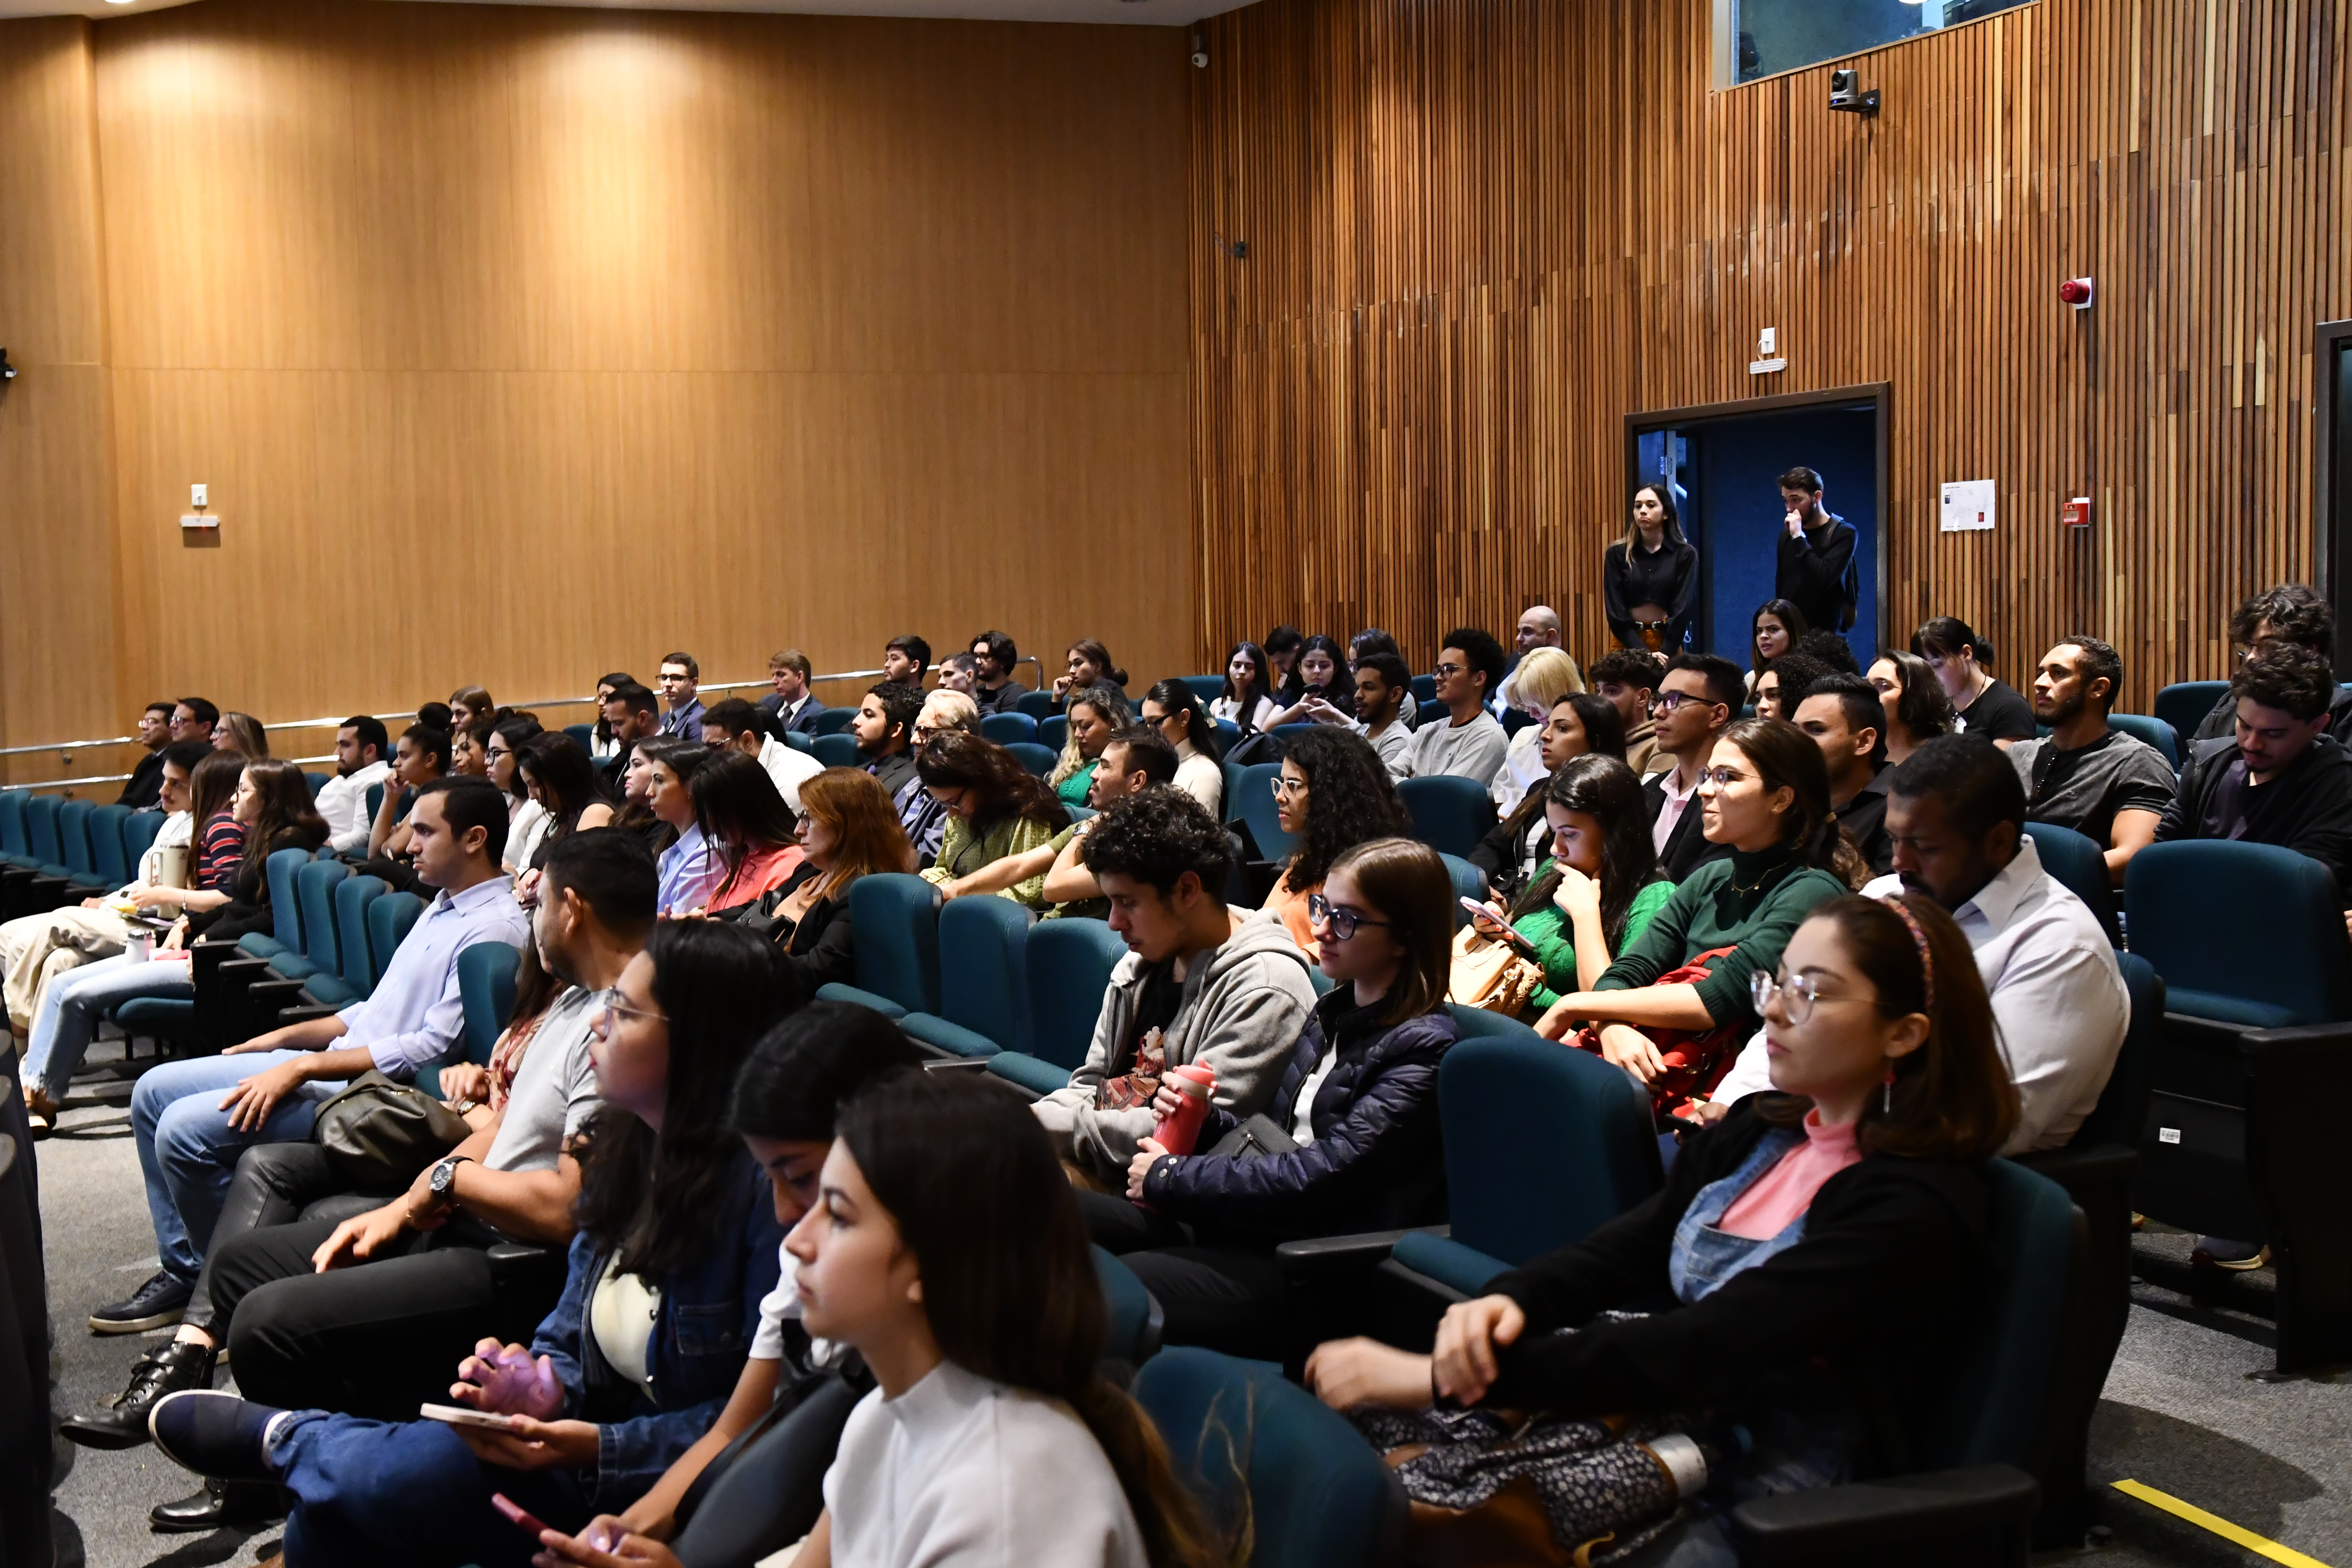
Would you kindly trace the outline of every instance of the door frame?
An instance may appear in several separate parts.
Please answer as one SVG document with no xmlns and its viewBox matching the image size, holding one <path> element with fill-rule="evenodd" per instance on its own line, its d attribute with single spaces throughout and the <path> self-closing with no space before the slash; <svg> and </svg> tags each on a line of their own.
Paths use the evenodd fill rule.
<svg viewBox="0 0 2352 1568">
<path fill-rule="evenodd" d="M 2312 512 L 2315 523 L 2315 577 L 2337 616 L 2338 638 L 2335 657 L 2337 668 L 2344 668 L 2352 651 L 2352 626 L 2347 626 L 2345 595 L 2352 582 L 2342 580 L 2342 563 L 2352 552 L 2352 505 L 2339 494 L 2345 476 L 2337 474 L 2334 458 L 2335 430 L 2340 415 L 2337 394 L 2339 356 L 2352 353 L 2352 320 L 2316 323 L 2313 340 L 2313 385 Z"/>
<path fill-rule="evenodd" d="M 1846 407 L 1868 404 L 1874 415 L 1875 527 L 1874 563 L 1876 646 L 1886 648 L 1888 538 L 1892 383 L 1879 382 L 1823 390 L 1783 394 L 1677 408 L 1629 412 L 1623 416 L 1623 485 L 1629 501 L 1633 488 L 1645 480 L 1639 470 L 1639 439 L 1643 434 L 1688 426 L 1730 422 L 1755 416 L 1824 407 Z M 2346 338 L 2352 338 L 2352 321 L 2341 323 Z"/>
</svg>

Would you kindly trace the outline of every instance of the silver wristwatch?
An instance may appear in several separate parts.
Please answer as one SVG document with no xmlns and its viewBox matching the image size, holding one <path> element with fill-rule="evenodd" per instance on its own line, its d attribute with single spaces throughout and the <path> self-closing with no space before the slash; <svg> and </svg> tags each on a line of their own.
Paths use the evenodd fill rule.
<svg viewBox="0 0 2352 1568">
<path fill-rule="evenodd" d="M 436 1199 L 446 1204 L 455 1202 L 453 1192 L 455 1172 L 457 1166 L 471 1157 L 453 1154 L 436 1163 L 432 1169 L 429 1181 L 430 1191 Z"/>
</svg>

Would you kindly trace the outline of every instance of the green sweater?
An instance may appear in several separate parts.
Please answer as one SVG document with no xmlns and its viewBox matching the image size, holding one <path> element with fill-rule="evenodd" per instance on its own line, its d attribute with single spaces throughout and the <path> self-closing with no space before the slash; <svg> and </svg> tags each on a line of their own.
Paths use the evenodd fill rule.
<svg viewBox="0 0 2352 1568">
<path fill-rule="evenodd" d="M 1711 963 L 1709 975 L 1696 986 L 1699 998 L 1717 1026 L 1754 1018 L 1748 978 L 1756 970 L 1773 971 L 1793 931 L 1816 906 L 1851 890 L 1833 874 L 1799 863 L 1786 846 L 1759 853 L 1735 851 L 1729 858 L 1707 862 L 1693 871 L 1653 920 L 1640 941 L 1630 944 L 1596 984 L 1599 991 L 1645 987 L 1705 952 L 1729 946 L 1738 950 Z"/>
<path fill-rule="evenodd" d="M 1579 989 L 1572 923 L 1556 903 L 1549 902 L 1516 919 L 1512 928 L 1531 942 L 1539 954 L 1544 970 L 1544 983 L 1535 993 L 1529 1006 L 1538 1014 L 1557 1002 L 1561 994 Z M 1623 931 L 1616 946 L 1622 952 L 1632 949 L 1676 889 L 1674 883 L 1662 879 L 1645 885 L 1635 896 L 1628 910 Z M 1538 868 L 1531 880 L 1539 881 L 1551 870 L 1552 860 L 1548 857 Z"/>
</svg>

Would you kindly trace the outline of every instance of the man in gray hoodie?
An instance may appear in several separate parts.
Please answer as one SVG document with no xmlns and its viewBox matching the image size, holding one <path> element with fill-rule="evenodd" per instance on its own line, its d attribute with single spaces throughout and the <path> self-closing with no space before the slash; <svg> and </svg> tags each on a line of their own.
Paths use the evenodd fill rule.
<svg viewBox="0 0 2352 1568">
<path fill-rule="evenodd" d="M 1085 840 L 1084 858 L 1111 905 L 1108 921 L 1131 948 L 1114 970 L 1087 1059 L 1065 1087 L 1036 1103 L 1035 1110 L 1064 1157 L 1119 1190 L 1139 1140 L 1154 1130 L 1153 1087 L 1167 1068 L 1198 1063 L 1216 1075 L 1215 1103 L 1243 1120 L 1265 1108 L 1316 1000 L 1306 957 L 1279 921 L 1257 921 L 1222 900 L 1234 855 L 1229 838 L 1207 811 L 1182 791 L 1156 785 L 1108 806 Z"/>
</svg>

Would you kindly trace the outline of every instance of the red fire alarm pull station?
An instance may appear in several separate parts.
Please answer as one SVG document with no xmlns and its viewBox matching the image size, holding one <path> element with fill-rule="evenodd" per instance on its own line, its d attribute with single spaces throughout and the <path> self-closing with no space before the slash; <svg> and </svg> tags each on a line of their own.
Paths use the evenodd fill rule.
<svg viewBox="0 0 2352 1568">
<path fill-rule="evenodd" d="M 2093 279 L 2085 277 L 2065 279 L 2060 286 L 2058 292 L 2062 301 L 2070 305 L 2078 310 L 2088 309 L 2093 304 L 2095 294 L 2095 283 Z"/>
<path fill-rule="evenodd" d="M 2063 524 L 2069 527 L 2088 527 L 2092 520 L 2092 503 L 2090 498 L 2083 495 L 2070 499 L 2062 508 L 2061 520 Z"/>
</svg>

